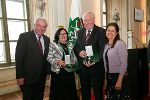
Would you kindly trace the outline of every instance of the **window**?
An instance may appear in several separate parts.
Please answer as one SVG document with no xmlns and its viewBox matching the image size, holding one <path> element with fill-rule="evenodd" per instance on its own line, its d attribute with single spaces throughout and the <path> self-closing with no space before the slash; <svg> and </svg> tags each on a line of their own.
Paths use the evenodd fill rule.
<svg viewBox="0 0 150 100">
<path fill-rule="evenodd" d="M 106 28 L 106 18 L 107 20 L 106 13 L 106 0 L 103 0 L 103 28 Z"/>
<path fill-rule="evenodd" d="M 0 54 L 0 65 L 10 65 L 14 63 L 15 59 L 15 50 L 18 38 L 21 32 L 22 33 L 28 31 L 28 22 L 27 11 L 28 11 L 26 6 L 28 1 L 29 0 L 0 0 L 0 49 L 1 47 Z"/>
</svg>

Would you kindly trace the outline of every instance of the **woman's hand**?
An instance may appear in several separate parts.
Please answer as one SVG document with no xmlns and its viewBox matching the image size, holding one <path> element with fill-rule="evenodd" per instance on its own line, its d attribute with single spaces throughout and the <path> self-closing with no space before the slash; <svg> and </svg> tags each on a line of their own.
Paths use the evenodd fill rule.
<svg viewBox="0 0 150 100">
<path fill-rule="evenodd" d="M 122 85 L 122 81 L 118 80 L 116 83 L 115 88 L 117 90 L 121 90 Z"/>
<path fill-rule="evenodd" d="M 65 66 L 65 61 L 61 60 L 57 60 L 56 63 L 57 64 L 62 68 Z"/>
<path fill-rule="evenodd" d="M 72 64 L 76 64 L 77 62 L 75 59 L 72 63 Z"/>
<path fill-rule="evenodd" d="M 116 90 L 121 90 L 123 77 L 123 74 L 119 74 L 118 80 L 117 81 L 115 87 Z"/>
</svg>

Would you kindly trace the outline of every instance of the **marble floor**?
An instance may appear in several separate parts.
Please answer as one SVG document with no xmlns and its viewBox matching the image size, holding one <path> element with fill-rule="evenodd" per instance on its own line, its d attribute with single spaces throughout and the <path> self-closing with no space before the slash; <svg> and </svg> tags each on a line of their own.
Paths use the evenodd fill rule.
<svg viewBox="0 0 150 100">
<path fill-rule="evenodd" d="M 20 91 L 15 92 L 4 95 L 0 95 L 0 100 L 22 100 L 22 95 Z M 44 99 L 42 100 L 49 100 L 49 87 L 47 87 L 49 86 L 45 87 Z M 150 100 L 150 96 L 147 96 L 142 99 L 143 100 Z M 78 91 L 78 95 L 80 95 L 79 99 L 80 97 L 80 100 L 83 100 L 81 98 L 80 91 Z M 94 100 L 94 97 L 92 92 L 92 95 L 91 100 Z"/>
<path fill-rule="evenodd" d="M 0 100 L 22 100 L 22 93 L 19 91 L 11 93 L 4 95 L 0 95 Z M 49 100 L 49 87 L 45 87 L 44 100 Z"/>
</svg>

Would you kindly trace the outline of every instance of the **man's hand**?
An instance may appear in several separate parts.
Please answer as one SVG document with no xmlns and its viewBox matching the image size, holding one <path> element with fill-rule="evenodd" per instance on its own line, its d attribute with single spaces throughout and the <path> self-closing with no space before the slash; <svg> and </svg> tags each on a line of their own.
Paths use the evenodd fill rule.
<svg viewBox="0 0 150 100">
<path fill-rule="evenodd" d="M 17 84 L 20 85 L 24 85 L 24 78 L 21 78 L 17 79 Z"/>
<path fill-rule="evenodd" d="M 150 68 L 150 63 L 148 63 L 148 67 Z"/>
<path fill-rule="evenodd" d="M 83 58 L 87 56 L 87 55 L 86 51 L 84 51 L 82 50 L 79 54 L 80 57 Z"/>
<path fill-rule="evenodd" d="M 49 73 L 46 77 L 46 80 L 49 80 L 50 79 L 50 75 Z"/>
<path fill-rule="evenodd" d="M 94 63 L 83 63 L 86 67 L 90 67 L 94 65 L 96 63 L 92 62 Z"/>
</svg>

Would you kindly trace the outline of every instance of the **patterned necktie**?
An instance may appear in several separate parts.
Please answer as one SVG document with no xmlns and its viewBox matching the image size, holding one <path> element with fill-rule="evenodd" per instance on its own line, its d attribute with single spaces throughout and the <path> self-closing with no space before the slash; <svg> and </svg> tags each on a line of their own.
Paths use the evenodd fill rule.
<svg viewBox="0 0 150 100">
<path fill-rule="evenodd" d="M 86 40 L 87 42 L 91 34 L 91 31 L 89 29 L 88 32 L 86 35 Z"/>
<path fill-rule="evenodd" d="M 38 45 L 42 55 L 43 55 L 43 50 L 41 40 L 40 42 L 41 36 L 38 36 Z"/>
</svg>

